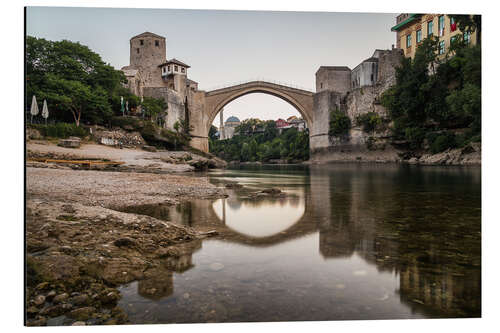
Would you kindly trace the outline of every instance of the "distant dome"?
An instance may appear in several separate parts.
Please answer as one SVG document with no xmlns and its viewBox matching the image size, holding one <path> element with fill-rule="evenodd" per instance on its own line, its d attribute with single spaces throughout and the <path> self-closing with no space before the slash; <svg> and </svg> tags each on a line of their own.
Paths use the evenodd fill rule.
<svg viewBox="0 0 500 333">
<path fill-rule="evenodd" d="M 229 117 L 226 121 L 227 122 L 240 122 L 240 121 L 237 117 L 233 116 Z"/>
</svg>

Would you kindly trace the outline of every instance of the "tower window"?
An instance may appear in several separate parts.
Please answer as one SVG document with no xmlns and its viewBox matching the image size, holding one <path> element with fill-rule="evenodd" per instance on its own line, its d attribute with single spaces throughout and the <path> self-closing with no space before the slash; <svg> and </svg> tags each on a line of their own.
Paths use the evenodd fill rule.
<svg viewBox="0 0 500 333">
<path fill-rule="evenodd" d="M 155 46 L 158 47 L 159 45 L 159 41 L 157 40 L 155 40 Z"/>
<path fill-rule="evenodd" d="M 140 50 L 138 47 L 136 50 L 139 55 Z"/>
<path fill-rule="evenodd" d="M 141 38 L 140 43 L 141 46 L 144 45 L 144 39 L 143 41 Z"/>
<path fill-rule="evenodd" d="M 320 89 L 324 88 L 323 87 L 323 83 L 320 83 Z"/>
<path fill-rule="evenodd" d="M 181 67 L 181 72 L 184 73 L 185 73 L 185 68 L 183 67 Z"/>
<path fill-rule="evenodd" d="M 171 72 L 170 71 L 170 66 L 168 64 L 167 69 L 167 71 Z"/>
<path fill-rule="evenodd" d="M 174 67 L 174 71 L 178 72 L 178 67 L 176 64 Z"/>
</svg>

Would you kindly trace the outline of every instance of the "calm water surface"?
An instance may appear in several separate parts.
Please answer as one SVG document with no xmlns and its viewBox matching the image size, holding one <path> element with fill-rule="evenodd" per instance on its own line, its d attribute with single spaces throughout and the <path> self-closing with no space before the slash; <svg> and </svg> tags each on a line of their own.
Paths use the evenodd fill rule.
<svg viewBox="0 0 500 333">
<path fill-rule="evenodd" d="M 337 165 L 302 167 L 251 167 L 207 173 L 211 182 L 221 187 L 228 182 L 237 182 L 244 185 L 243 189 L 228 190 L 229 198 L 214 200 L 198 200 L 173 207 L 163 206 L 130 207 L 132 211 L 204 230 L 217 230 L 220 236 L 185 245 L 176 258 L 167 258 L 164 266 L 146 279 L 120 287 L 123 296 L 120 303 L 133 323 L 223 322 L 419 318 L 478 317 L 481 313 L 481 168 L 428 167 L 381 165 L 341 164 Z M 286 192 L 284 197 L 254 197 L 251 193 L 275 186 Z"/>
</svg>

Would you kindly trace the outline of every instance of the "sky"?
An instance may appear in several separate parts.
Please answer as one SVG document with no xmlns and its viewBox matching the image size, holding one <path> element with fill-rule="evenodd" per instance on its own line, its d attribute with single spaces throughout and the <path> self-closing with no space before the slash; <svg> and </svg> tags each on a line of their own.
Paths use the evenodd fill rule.
<svg viewBox="0 0 500 333">
<path fill-rule="evenodd" d="M 199 89 L 210 90 L 217 87 L 256 78 L 277 81 L 315 91 L 315 73 L 320 66 L 347 66 L 352 69 L 363 60 L 370 57 L 375 49 L 390 49 L 396 38 L 395 33 L 389 30 L 395 23 L 396 14 L 368 13 L 241 11 L 115 8 L 39 7 L 27 7 L 26 27 L 28 35 L 56 41 L 66 39 L 86 45 L 101 56 L 103 60 L 118 69 L 129 64 L 129 38 L 148 30 L 167 38 L 167 59 L 176 58 L 190 65 L 187 77 L 199 83 Z M 271 119 L 284 118 L 299 114 L 290 104 L 276 97 L 260 93 L 242 96 L 228 104 L 224 110 L 224 119 L 234 115 L 242 120 L 249 118 Z M 219 122 L 218 116 L 213 123 L 218 126 Z"/>
</svg>

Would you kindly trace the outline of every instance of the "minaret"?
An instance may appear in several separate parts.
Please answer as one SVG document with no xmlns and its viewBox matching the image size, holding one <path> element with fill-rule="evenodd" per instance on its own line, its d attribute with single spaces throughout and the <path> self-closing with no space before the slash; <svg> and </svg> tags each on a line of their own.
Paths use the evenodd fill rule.
<svg viewBox="0 0 500 333">
<path fill-rule="evenodd" d="M 220 114 L 220 121 L 219 134 L 219 138 L 220 140 L 224 140 L 225 138 L 224 130 L 223 119 L 223 109 L 221 109 Z"/>
</svg>

